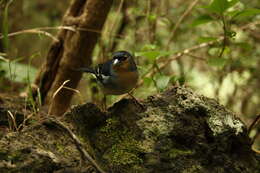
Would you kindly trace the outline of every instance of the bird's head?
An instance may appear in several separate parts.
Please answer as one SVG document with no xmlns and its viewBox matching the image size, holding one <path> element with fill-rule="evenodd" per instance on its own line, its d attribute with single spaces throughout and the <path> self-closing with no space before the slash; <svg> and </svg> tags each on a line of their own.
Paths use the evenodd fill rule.
<svg viewBox="0 0 260 173">
<path fill-rule="evenodd" d="M 118 51 L 113 54 L 113 70 L 118 71 L 133 71 L 137 70 L 137 68 L 132 55 L 129 52 L 125 51 Z"/>
</svg>

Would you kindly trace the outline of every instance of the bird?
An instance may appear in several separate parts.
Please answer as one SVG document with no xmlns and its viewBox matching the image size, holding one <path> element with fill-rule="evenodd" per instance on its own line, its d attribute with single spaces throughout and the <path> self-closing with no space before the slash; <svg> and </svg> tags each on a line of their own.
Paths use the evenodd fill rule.
<svg viewBox="0 0 260 173">
<path fill-rule="evenodd" d="M 112 54 L 112 59 L 109 60 L 101 64 L 99 64 L 95 67 L 94 68 L 84 67 L 77 69 L 80 71 L 93 74 L 96 78 L 102 89 L 104 94 L 107 95 L 121 95 L 127 93 L 129 93 L 132 89 L 136 87 L 138 81 L 139 75 L 137 67 L 133 57 L 132 54 L 126 51 L 118 51 Z"/>
</svg>

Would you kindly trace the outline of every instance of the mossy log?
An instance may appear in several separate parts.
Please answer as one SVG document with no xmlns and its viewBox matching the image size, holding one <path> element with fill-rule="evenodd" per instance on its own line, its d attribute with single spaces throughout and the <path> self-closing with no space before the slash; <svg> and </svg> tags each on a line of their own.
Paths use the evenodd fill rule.
<svg viewBox="0 0 260 173">
<path fill-rule="evenodd" d="M 215 100 L 196 94 L 189 89 L 182 87 L 174 87 L 161 94 L 149 97 L 143 102 L 145 109 L 142 108 L 131 99 L 124 99 L 114 104 L 107 112 L 103 112 L 93 104 L 89 103 L 82 105 L 75 106 L 59 120 L 64 123 L 78 136 L 84 145 L 82 145 L 107 173 L 260 173 L 260 156 L 255 153 L 251 150 L 251 141 L 247 134 L 247 130 L 242 121 Z M 41 121 L 27 127 L 20 132 L 7 133 L 0 141 L 0 172 L 10 172 L 14 173 L 27 172 L 71 172 L 84 173 L 97 172 L 89 163 L 83 163 L 75 145 L 64 131 L 48 121 L 48 117 Z"/>
</svg>

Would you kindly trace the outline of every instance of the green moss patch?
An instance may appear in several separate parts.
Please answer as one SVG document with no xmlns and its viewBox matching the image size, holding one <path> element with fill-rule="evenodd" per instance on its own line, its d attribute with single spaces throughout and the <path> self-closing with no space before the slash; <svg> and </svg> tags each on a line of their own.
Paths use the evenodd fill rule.
<svg viewBox="0 0 260 173">
<path fill-rule="evenodd" d="M 101 150 L 104 146 L 106 149 L 103 154 L 103 158 L 108 164 L 111 168 L 116 167 L 120 167 L 122 170 L 127 169 L 134 167 L 136 168 L 137 165 L 141 165 L 143 163 L 143 159 L 139 156 L 142 152 L 142 149 L 138 146 L 140 146 L 140 142 L 136 139 L 131 130 L 127 128 L 122 126 L 118 118 L 115 117 L 107 119 L 105 124 L 100 130 L 98 136 L 103 139 L 98 141 L 97 141 Z M 103 143 L 101 143 L 105 141 L 107 142 Z"/>
<path fill-rule="evenodd" d="M 194 152 L 190 150 L 184 150 L 175 148 L 171 148 L 173 149 L 169 150 L 168 154 L 169 158 L 174 159 L 177 157 L 181 156 L 185 156 L 194 154 Z"/>
</svg>

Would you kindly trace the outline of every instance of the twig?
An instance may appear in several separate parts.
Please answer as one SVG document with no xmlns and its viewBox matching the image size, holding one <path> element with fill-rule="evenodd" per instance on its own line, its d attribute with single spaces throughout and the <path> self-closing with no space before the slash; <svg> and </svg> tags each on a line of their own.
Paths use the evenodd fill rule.
<svg viewBox="0 0 260 173">
<path fill-rule="evenodd" d="M 124 32 L 130 22 L 130 18 L 127 11 L 130 6 L 130 5 L 132 1 L 130 2 L 129 0 L 128 2 L 124 1 L 122 7 L 122 18 L 120 24 L 120 25 L 117 30 L 115 34 L 114 35 L 115 37 L 122 38 L 124 37 Z M 117 40 L 116 38 L 112 43 L 112 44 L 108 50 L 107 48 L 107 52 L 114 52 L 119 42 L 118 38 Z"/>
<path fill-rule="evenodd" d="M 260 114 L 257 115 L 257 116 L 251 124 L 248 129 L 248 135 L 249 135 L 255 125 L 259 122 L 260 118 Z M 258 130 L 255 136 L 252 138 L 251 145 L 253 145 L 255 141 L 258 136 L 258 134 L 259 130 Z M 260 155 L 260 152 L 259 153 Z"/>
<path fill-rule="evenodd" d="M 250 133 L 253 128 L 258 122 L 260 119 L 260 114 L 257 115 L 257 116 L 251 124 L 248 129 L 248 134 L 250 134 Z"/>
<path fill-rule="evenodd" d="M 102 33 L 102 31 L 86 28 L 82 28 L 80 27 L 76 28 L 73 26 L 59 26 L 55 27 L 42 27 L 29 29 L 21 30 L 16 32 L 10 33 L 6 36 L 10 37 L 15 36 L 26 33 L 41 34 L 45 35 L 57 41 L 58 39 L 56 37 L 49 33 L 45 31 L 41 31 L 44 30 L 67 30 L 75 32 L 77 31 L 81 31 L 92 32 L 100 34 Z M 122 37 L 124 36 L 120 35 L 115 35 L 115 37 L 123 38 Z M 0 39 L 3 39 L 4 36 L 0 33 Z"/>
<path fill-rule="evenodd" d="M 11 33 L 6 36 L 10 37 L 26 33 L 41 34 L 42 34 L 51 38 L 55 41 L 59 41 L 58 40 L 56 37 L 49 33 L 48 32 L 34 29 L 27 29 L 29 30 L 24 30 L 16 32 Z M 0 35 L 0 39 L 1 39 L 5 36 Z"/>
<path fill-rule="evenodd" d="M 171 34 L 167 43 L 166 48 L 168 51 L 170 43 L 173 39 L 178 28 L 180 24 L 183 20 L 191 11 L 194 7 L 199 1 L 200 0 L 196 0 L 192 2 L 182 15 L 176 23 Z"/>
<path fill-rule="evenodd" d="M 128 92 L 128 94 L 135 102 L 137 104 L 143 109 L 145 109 L 145 107 L 132 95 L 131 92 Z"/>
<path fill-rule="evenodd" d="M 9 122 L 10 130 L 12 130 L 14 128 L 16 132 L 18 130 L 17 127 L 16 121 L 14 115 L 10 112 L 12 111 L 7 110 L 9 111 L 7 111 L 9 116 L 12 121 L 11 120 L 12 123 Z"/>
<path fill-rule="evenodd" d="M 192 47 L 185 49 L 184 50 L 173 55 L 171 57 L 167 59 L 162 59 L 164 58 L 158 60 L 159 63 L 164 63 L 158 67 L 160 68 L 161 69 L 162 69 L 167 66 L 170 62 L 179 58 L 183 56 L 183 55 L 190 54 L 190 52 L 194 51 L 198 49 L 204 48 L 205 47 L 210 46 L 216 43 L 217 42 L 222 41 L 224 38 L 224 36 L 220 36 L 218 39 L 204 43 L 202 43 L 198 45 L 196 45 Z M 251 23 L 250 23 L 241 27 L 243 29 L 247 29 L 249 27 L 254 26 L 260 24 L 260 22 L 253 22 Z M 151 72 L 146 74 L 145 76 L 148 76 L 154 73 L 154 72 L 151 68 L 150 70 Z"/>
<path fill-rule="evenodd" d="M 222 41 L 224 38 L 224 36 L 220 36 L 218 39 L 204 43 L 199 44 L 189 48 L 183 50 L 177 53 L 176 53 L 169 58 L 165 59 L 165 58 L 158 59 L 157 63 L 162 64 L 158 66 L 160 70 L 164 68 L 171 62 L 183 56 L 184 55 L 190 55 L 190 53 L 198 49 L 204 48 L 212 45 L 216 43 L 217 42 Z M 247 29 L 249 27 L 260 24 L 260 22 L 255 22 L 251 23 L 241 27 L 243 29 Z M 153 67 L 147 71 L 149 71 L 149 73 L 145 74 L 144 77 L 150 76 L 157 72 L 154 69 L 153 71 Z M 138 87 L 142 85 L 144 81 L 142 80 L 141 79 L 137 85 L 137 87 Z"/>
<path fill-rule="evenodd" d="M 149 43 L 152 44 L 154 44 L 156 36 L 156 31 L 157 27 L 156 26 L 157 20 L 151 20 L 149 19 L 152 14 L 157 11 L 158 11 L 158 3 L 157 5 L 156 2 L 157 1 L 149 0 L 147 2 L 146 18 L 148 26 L 148 31 L 147 31 Z M 155 8 L 156 6 L 157 8 Z"/>
<path fill-rule="evenodd" d="M 83 160 L 87 160 L 101 173 L 106 173 L 98 164 L 90 155 L 83 147 L 83 145 L 75 134 L 65 125 L 60 121 L 56 119 L 52 118 L 48 118 L 48 120 L 49 120 L 53 123 L 65 130 L 67 132 L 74 142 L 77 148 L 81 154 Z"/>
<path fill-rule="evenodd" d="M 203 61 L 206 61 L 206 59 L 198 56 L 193 55 L 189 53 L 187 55 L 195 59 Z"/>
<path fill-rule="evenodd" d="M 183 56 L 184 55 L 189 55 L 190 57 L 190 52 L 194 51 L 198 49 L 204 48 L 211 45 L 215 44 L 215 43 L 224 39 L 222 36 L 217 39 L 206 43 L 202 43 L 198 45 L 196 45 L 190 48 L 184 49 L 184 50 L 173 55 L 170 58 L 166 59 L 160 59 L 159 58 L 158 63 L 162 63 L 163 64 L 159 65 L 159 70 L 161 70 L 167 66 L 170 62 L 175 60 Z M 148 76 L 152 76 L 155 72 L 156 73 L 158 69 L 154 70 L 153 71 L 154 67 L 150 67 L 152 68 L 148 70 L 150 72 L 146 74 L 141 78 L 143 78 Z M 143 84 L 144 80 L 140 79 L 136 87 L 137 88 L 141 86 Z M 121 96 L 119 100 L 128 95 L 126 94 L 125 94 Z M 202 59 L 200 60 L 204 60 L 206 59 Z"/>
<path fill-rule="evenodd" d="M 228 30 L 225 18 L 225 17 L 222 13 L 221 18 L 223 24 L 224 36 L 224 37 L 221 51 L 219 55 L 219 59 L 220 58 L 222 57 L 224 52 L 227 45 L 228 40 L 227 33 L 228 31 L 226 30 Z"/>
<path fill-rule="evenodd" d="M 122 9 L 124 2 L 124 0 L 121 0 L 118 9 L 117 7 L 116 15 L 115 19 L 111 25 L 110 29 L 111 27 L 110 33 L 108 37 L 109 39 L 110 37 L 108 45 L 110 46 L 114 38 L 111 36 L 114 34 L 112 34 L 115 29 L 115 27 L 117 23 L 120 13 L 120 12 Z"/>
<path fill-rule="evenodd" d="M 81 104 L 83 104 L 84 103 L 83 98 L 79 90 L 68 87 L 64 86 L 63 88 L 74 92 L 77 94 L 78 94 L 78 95 L 80 99 Z"/>
<path fill-rule="evenodd" d="M 71 80 L 67 80 L 65 81 L 64 81 L 62 85 L 55 91 L 52 97 L 53 100 L 55 97 L 59 92 L 65 85 L 65 84 L 69 82 Z M 52 109 L 53 104 L 51 102 L 50 107 L 48 111 L 48 115 L 50 115 L 50 112 Z"/>
<path fill-rule="evenodd" d="M 21 30 L 16 32 L 10 33 L 8 35 L 9 37 L 19 35 L 25 33 L 37 33 L 44 34 L 41 32 L 46 32 L 41 30 L 69 30 L 75 32 L 76 32 L 76 29 L 74 27 L 68 26 L 58 26 L 56 27 L 41 27 L 29 29 Z M 1 38 L 2 40 L 3 36 L 0 32 L 0 40 Z M 55 36 L 52 36 L 52 35 L 48 33 L 49 35 L 47 36 L 51 35 L 51 38 Z"/>
<path fill-rule="evenodd" d="M 181 23 L 184 19 L 192 10 L 199 1 L 200 0 L 194 0 L 196 1 L 192 1 L 188 7 L 180 17 L 179 19 L 174 26 L 173 31 L 170 35 L 169 39 L 166 45 L 166 50 L 169 50 L 171 41 L 174 39 L 175 34 Z M 179 59 L 177 59 L 177 62 L 180 68 L 179 69 L 181 76 L 184 76 L 184 69 L 182 61 Z"/>
<path fill-rule="evenodd" d="M 52 98 L 56 98 L 55 97 L 59 91 L 63 88 L 65 84 L 69 82 L 71 80 L 67 80 L 65 81 L 64 81 L 62 85 L 55 91 L 52 97 Z"/>
<path fill-rule="evenodd" d="M 5 58 L 1 56 L 0 55 L 0 60 L 7 62 L 10 62 L 10 60 Z"/>
<path fill-rule="evenodd" d="M 209 46 L 216 43 L 217 42 L 223 40 L 223 37 L 220 37 L 216 40 L 205 43 L 202 43 L 198 45 L 196 45 L 190 48 L 184 49 L 184 50 L 173 55 L 170 58 L 166 59 L 160 59 L 159 58 L 158 63 L 161 63 L 161 65 L 159 65 L 159 69 L 161 70 L 167 66 L 170 62 L 175 60 L 183 56 L 183 55 L 190 54 L 190 52 Z M 157 72 L 154 69 L 153 71 L 153 67 L 148 71 L 151 71 L 144 76 L 145 77 L 150 76 L 154 74 L 155 73 Z M 143 84 L 143 80 L 141 80 L 138 84 L 138 86 L 142 85 Z"/>
<path fill-rule="evenodd" d="M 0 59 L 7 56 L 7 54 L 2 52 L 0 52 Z"/>
<path fill-rule="evenodd" d="M 258 150 L 254 148 L 251 149 L 255 152 L 255 153 L 260 154 L 260 150 Z"/>
<path fill-rule="evenodd" d="M 252 26 L 260 25 L 260 21 L 254 21 L 256 22 L 252 22 L 241 27 L 242 31 L 243 30 L 250 28 Z"/>
<path fill-rule="evenodd" d="M 23 119 L 23 123 L 21 123 L 18 127 L 17 131 L 20 131 L 21 128 L 26 126 L 25 125 L 25 124 L 27 121 L 28 120 L 35 114 L 33 113 L 29 114 L 26 118 Z"/>
</svg>

